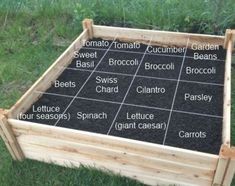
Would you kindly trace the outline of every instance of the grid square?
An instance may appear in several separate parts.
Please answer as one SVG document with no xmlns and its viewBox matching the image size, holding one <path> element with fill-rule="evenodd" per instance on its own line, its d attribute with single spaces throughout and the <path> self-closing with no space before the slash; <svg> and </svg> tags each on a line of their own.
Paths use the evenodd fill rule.
<svg viewBox="0 0 235 186">
<path fill-rule="evenodd" d="M 62 127 L 75 129 L 104 134 L 106 134 L 119 107 L 119 104 L 106 103 L 102 102 L 98 102 L 87 100 L 79 99 L 75 99 L 71 106 L 69 108 L 66 113 L 70 113 L 71 117 L 69 121 L 64 120 L 60 120 L 60 121 L 57 126 Z"/>
<path fill-rule="evenodd" d="M 222 118 L 215 118 L 195 115 L 178 113 L 172 112 L 172 116 L 171 120 L 167 134 L 166 143 L 164 144 L 171 146 L 183 148 L 193 150 L 210 153 L 218 154 L 220 149 L 222 132 Z"/>
<path fill-rule="evenodd" d="M 218 49 L 214 48 L 215 49 L 209 48 L 214 46 L 216 45 L 210 45 L 208 49 L 204 50 L 199 50 L 199 49 L 204 46 L 198 44 L 192 43 L 189 47 L 189 49 L 187 49 L 186 56 L 193 57 L 195 59 L 200 59 L 202 57 L 203 57 L 202 59 L 207 59 L 209 58 L 215 60 L 225 60 L 226 54 L 226 50 L 221 46 L 218 47 Z M 209 57 L 209 55 L 212 55 L 212 57 Z"/>
<path fill-rule="evenodd" d="M 109 135 L 112 135 L 127 138 L 155 143 L 162 144 L 163 139 L 167 123 L 168 115 L 169 117 L 169 112 L 167 111 L 163 111 L 144 108 L 129 106 L 123 105 L 121 110 L 113 126 Z M 145 118 L 147 117 L 148 119 Z"/>
<path fill-rule="evenodd" d="M 123 99 L 130 84 L 131 83 L 132 77 L 119 75 L 107 74 L 100 73 L 94 72 L 91 77 L 81 91 L 78 96 L 89 98 L 93 98 L 98 99 L 110 101 L 122 102 L 122 98 Z"/>
<path fill-rule="evenodd" d="M 99 38 L 94 38 L 90 39 L 85 42 L 84 43 L 83 48 L 86 49 L 93 49 L 100 50 L 104 50 L 109 48 L 113 41 L 111 40 L 106 40 Z"/>
<path fill-rule="evenodd" d="M 185 80 L 203 82 L 212 83 L 223 84 L 224 82 L 225 61 L 203 60 L 195 60 L 191 58 L 186 58 L 185 61 L 182 72 L 181 76 L 181 80 Z"/>
<path fill-rule="evenodd" d="M 77 69 L 92 70 L 96 67 L 100 60 L 103 56 L 105 54 L 105 50 L 100 50 L 85 48 L 81 48 L 79 51 L 79 52 L 74 53 L 74 58 L 71 63 L 68 67 L 69 68 Z"/>
<path fill-rule="evenodd" d="M 34 103 L 30 109 L 25 113 L 28 115 L 33 115 L 33 118 L 27 119 L 26 119 L 27 121 L 36 122 L 38 123 L 50 125 L 54 125 L 57 120 L 59 119 L 60 115 L 61 114 L 63 113 L 69 103 L 72 99 L 72 98 L 63 97 L 51 95 L 43 94 L 42 97 L 40 97 L 38 101 Z M 46 110 L 39 111 L 38 109 L 40 109 L 45 106 L 48 108 L 57 107 L 59 108 L 59 112 L 50 112 Z M 65 116 L 60 116 L 63 117 Z"/>
<path fill-rule="evenodd" d="M 65 69 L 64 71 L 54 83 L 47 91 L 49 93 L 53 93 L 60 94 L 64 95 L 75 96 L 78 91 L 86 80 L 90 74 L 92 72 L 81 72 L 81 71 Z"/>
<path fill-rule="evenodd" d="M 156 46 L 149 46 L 147 50 L 146 49 L 146 54 L 150 54 L 158 56 L 173 56 L 178 57 L 176 56 L 181 56 L 183 57 L 186 50 L 186 48 L 184 47 L 177 47 L 171 46 L 167 47 L 166 45 L 166 47 Z M 186 43 L 185 44 L 186 46 Z"/>
<path fill-rule="evenodd" d="M 132 74 L 134 75 L 141 61 L 143 54 L 129 53 L 124 52 L 108 51 L 108 52 L 100 64 L 97 69 L 97 71 L 102 71 L 111 72 L 128 74 Z"/>
<path fill-rule="evenodd" d="M 163 56 L 149 55 L 145 55 L 145 56 L 139 70 L 138 75 L 147 76 L 164 78 L 173 79 L 178 79 L 178 77 L 182 63 L 183 57 L 175 57 Z"/>
<path fill-rule="evenodd" d="M 222 110 L 223 112 L 223 99 L 219 96 L 217 95 L 223 95 L 223 87 L 221 86 L 212 85 L 208 85 L 193 83 L 184 82 L 180 82 L 179 85 L 178 89 L 174 106 L 174 110 L 179 110 L 183 111 L 194 112 L 204 114 L 208 114 L 212 115 L 221 116 L 223 115 Z"/>
<path fill-rule="evenodd" d="M 110 49 L 112 50 L 110 51 L 114 50 L 117 51 L 115 50 L 119 51 L 117 50 L 133 52 L 144 53 L 147 47 L 147 45 L 145 44 L 141 44 L 137 41 L 138 42 L 125 42 L 117 40 L 115 41 L 114 42 Z"/>
<path fill-rule="evenodd" d="M 168 109 L 172 108 L 171 107 L 172 102 L 175 89 L 176 85 L 177 82 L 173 81 L 161 80 L 146 78 L 136 77 L 127 96 L 125 103 L 135 104 L 140 105 L 148 106 L 157 107 Z"/>
</svg>

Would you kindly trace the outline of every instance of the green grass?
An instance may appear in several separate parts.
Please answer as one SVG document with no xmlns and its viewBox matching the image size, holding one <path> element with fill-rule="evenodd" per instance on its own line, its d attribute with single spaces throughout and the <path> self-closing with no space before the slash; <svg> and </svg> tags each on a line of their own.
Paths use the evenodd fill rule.
<svg viewBox="0 0 235 186">
<path fill-rule="evenodd" d="M 210 0 L 205 0 L 193 1 L 185 0 L 181 1 L 177 0 L 128 0 L 99 0 L 91 1 L 83 0 L 77 1 L 73 0 L 69 1 L 61 0 L 37 0 L 33 1 L 27 0 L 0 0 L 0 108 L 8 108 L 18 100 L 19 98 L 50 65 L 82 30 L 80 21 L 86 17 L 93 18 L 97 24 L 102 24 L 144 28 L 191 32 L 220 34 L 224 33 L 225 28 L 235 28 L 235 5 L 232 0 L 223 1 L 219 0 L 214 1 Z M 50 165 L 34 161 L 26 160 L 21 163 L 12 161 L 2 141 L 0 139 L 0 186 L 8 186 L 55 185 L 105 185 L 118 186 L 120 185 L 137 186 L 141 184 L 131 180 L 117 176 L 82 167 L 78 169 L 68 169 L 54 165 Z M 232 79 L 232 113 L 233 144 L 235 144 L 235 109 L 234 105 L 235 97 L 235 71 L 233 68 Z"/>
</svg>

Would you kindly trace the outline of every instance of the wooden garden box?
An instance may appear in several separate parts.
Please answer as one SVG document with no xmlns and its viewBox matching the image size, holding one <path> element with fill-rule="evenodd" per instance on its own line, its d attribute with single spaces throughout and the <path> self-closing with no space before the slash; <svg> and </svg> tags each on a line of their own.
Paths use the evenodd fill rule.
<svg viewBox="0 0 235 186">
<path fill-rule="evenodd" d="M 92 20 L 87 19 L 83 21 L 83 32 L 35 83 L 9 110 L 2 109 L 0 113 L 0 134 L 14 160 L 22 160 L 25 158 L 71 167 L 75 166 L 77 167 L 81 164 L 104 170 L 109 170 L 115 173 L 135 179 L 150 185 L 165 185 L 172 184 L 188 186 L 193 185 L 207 186 L 212 185 L 218 185 L 229 186 L 233 177 L 235 166 L 235 148 L 231 146 L 230 142 L 231 124 L 230 118 L 231 100 L 231 64 L 232 52 L 234 45 L 235 31 L 227 30 L 225 36 L 219 36 L 195 34 L 149 30 L 94 25 Z M 184 45 L 190 36 L 190 42 L 218 44 L 222 45 L 227 49 L 225 71 L 224 94 L 223 125 L 222 137 L 223 141 L 219 155 L 208 154 L 195 151 L 144 142 L 82 131 L 45 125 L 19 120 L 17 120 L 17 114 L 26 112 L 35 101 L 39 98 L 37 94 L 33 94 L 34 90 L 43 92 L 48 89 L 55 80 L 64 70 L 58 66 L 67 66 L 71 61 L 73 57 L 74 51 L 79 50 L 82 46 L 83 41 L 92 38 L 112 39 L 117 36 L 120 41 L 137 41 L 145 43 L 152 37 L 152 44 L 180 46 Z"/>
</svg>

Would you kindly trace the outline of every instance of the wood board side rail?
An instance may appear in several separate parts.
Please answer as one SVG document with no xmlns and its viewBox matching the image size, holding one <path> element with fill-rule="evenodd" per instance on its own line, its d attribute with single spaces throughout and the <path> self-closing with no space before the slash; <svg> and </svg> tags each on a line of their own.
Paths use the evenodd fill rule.
<svg viewBox="0 0 235 186">
<path fill-rule="evenodd" d="M 97 159 L 101 159 L 112 164 L 119 163 L 124 167 L 127 165 L 131 165 L 139 167 L 144 169 L 147 171 L 154 172 L 159 170 L 173 174 L 178 175 L 184 175 L 189 177 L 194 180 L 201 179 L 212 180 L 214 174 L 214 170 L 206 168 L 190 166 L 179 162 L 170 161 L 163 159 L 151 157 L 147 157 L 137 153 L 133 153 L 127 152 L 123 150 L 119 150 L 101 147 L 97 145 L 96 146 L 92 145 L 88 145 L 78 141 L 74 142 L 63 140 L 52 137 L 48 137 L 37 135 L 31 135 L 23 134 L 19 136 L 18 135 L 17 139 L 22 147 L 22 148 L 27 146 L 32 147 L 40 146 L 46 148 L 57 150 L 62 152 L 63 151 L 70 153 L 73 153 L 81 155 L 91 158 L 96 157 Z"/>
<path fill-rule="evenodd" d="M 83 45 L 84 41 L 88 40 L 88 31 L 86 28 L 80 35 L 79 37 L 74 40 L 74 41 L 60 56 L 46 71 L 31 87 L 17 102 L 16 104 L 12 106 L 8 113 L 8 118 L 17 118 L 17 115 L 21 113 L 22 112 L 23 113 L 28 110 L 33 103 L 42 95 L 40 94 L 36 94 L 33 92 L 38 91 L 43 92 L 48 89 L 51 85 L 58 77 L 64 70 L 64 67 L 68 66 L 71 62 L 74 55 L 74 51 L 76 51 L 80 49 Z"/>
<path fill-rule="evenodd" d="M 79 142 L 84 144 L 106 148 L 110 148 L 140 155 L 152 158 L 164 159 L 169 161 L 178 162 L 183 164 L 206 169 L 215 170 L 218 159 L 218 155 L 215 155 L 204 153 L 183 149 L 144 142 L 128 139 L 89 132 L 57 127 L 23 121 L 12 119 L 7 119 L 12 127 L 14 132 L 16 136 L 23 135 L 38 135 L 55 138 L 67 141 L 74 142 Z"/>
<path fill-rule="evenodd" d="M 178 32 L 161 31 L 153 30 L 138 29 L 130 28 L 115 27 L 107 26 L 94 25 L 92 26 L 93 36 L 96 38 L 113 39 L 116 35 L 118 40 L 131 42 L 136 41 L 144 43 L 147 43 L 150 39 L 151 41 L 151 45 L 172 46 L 185 47 L 187 42 L 188 38 L 190 38 L 189 45 L 190 48 L 193 43 L 196 44 L 210 44 L 219 45 L 223 46 L 225 37 L 223 36 L 208 35 L 198 34 L 194 34 Z"/>
<path fill-rule="evenodd" d="M 223 99 L 224 99 L 223 107 L 223 111 L 222 138 L 222 143 L 226 145 L 230 146 L 231 136 L 231 94 L 231 74 L 232 56 L 232 45 L 233 41 L 232 40 L 231 33 L 228 29 L 226 32 L 226 34 L 224 46 L 227 49 L 226 54 L 225 66 L 224 85 L 224 91 L 223 95 L 224 95 Z"/>
<path fill-rule="evenodd" d="M 48 163 L 52 164 L 51 163 L 62 166 L 67 167 L 73 168 L 78 167 L 81 165 L 91 168 L 106 172 L 110 174 L 110 172 L 126 177 L 128 177 L 139 181 L 145 184 L 153 186 L 160 185 L 172 185 L 172 182 L 167 179 L 163 179 L 155 176 L 151 176 L 141 173 L 137 172 L 134 170 L 129 170 L 123 169 L 121 170 L 111 164 L 108 165 L 109 169 L 106 168 L 107 164 L 103 162 L 97 161 L 95 162 L 89 159 L 82 157 L 79 156 L 79 159 L 74 159 L 74 158 L 67 155 L 65 156 L 61 156 L 61 154 L 56 152 L 47 151 L 48 155 L 44 154 L 46 153 L 40 154 L 36 151 L 32 151 L 35 149 L 27 149 L 26 152 L 28 158 L 31 159 Z M 177 185 L 180 186 L 195 186 L 195 184 L 193 184 L 178 182 Z"/>
<path fill-rule="evenodd" d="M 13 131 L 11 127 L 8 122 L 6 117 L 8 110 L 0 109 L 0 135 L 4 142 L 9 152 L 14 160 L 18 160 L 20 161 L 24 159 L 24 155 L 22 150 L 19 144 L 18 143 L 17 139 L 16 139 Z"/>
<path fill-rule="evenodd" d="M 154 176 L 171 180 L 172 182 L 175 181 L 183 182 L 191 184 L 196 183 L 199 185 L 209 185 L 212 181 L 213 171 L 210 171 L 202 169 L 195 169 L 191 168 L 191 170 L 184 167 L 179 166 L 178 169 L 172 167 L 172 170 L 164 168 L 164 166 L 156 166 L 157 161 L 151 165 L 151 162 L 145 163 L 149 161 L 148 157 L 142 157 L 143 160 L 137 159 L 138 155 L 130 154 L 126 153 L 126 154 L 110 149 L 99 148 L 98 146 L 89 146 L 81 144 L 78 142 L 66 142 L 66 141 L 48 137 L 32 136 L 23 135 L 18 137 L 18 140 L 23 149 L 26 155 L 29 151 L 32 152 L 36 152 L 40 155 L 45 153 L 42 152 L 54 152 L 57 156 L 64 157 L 69 160 L 72 159 L 79 162 L 81 159 L 85 159 L 89 160 L 95 164 L 103 162 L 105 167 L 105 168 L 109 169 L 111 165 L 115 167 L 118 171 L 126 170 L 138 172 L 140 174 L 146 175 L 154 177 Z M 158 161 L 159 163 L 162 161 Z"/>
</svg>

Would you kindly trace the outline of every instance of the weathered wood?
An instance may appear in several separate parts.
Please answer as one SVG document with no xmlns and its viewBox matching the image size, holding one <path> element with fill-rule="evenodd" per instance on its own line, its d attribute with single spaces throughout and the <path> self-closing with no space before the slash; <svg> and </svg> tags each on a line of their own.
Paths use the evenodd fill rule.
<svg viewBox="0 0 235 186">
<path fill-rule="evenodd" d="M 234 48 L 233 43 L 235 41 L 233 41 L 235 38 L 234 39 L 235 31 L 235 30 L 227 29 L 226 30 L 225 36 L 224 43 L 223 47 L 226 49 L 228 48 L 228 43 L 231 39 L 232 43 L 232 48 Z"/>
<path fill-rule="evenodd" d="M 98 38 L 99 37 L 106 39 L 113 39 L 116 35 L 118 40 L 127 41 L 136 41 L 145 43 L 151 39 L 151 45 L 170 46 L 176 46 L 185 47 L 187 42 L 188 38 L 190 38 L 189 45 L 190 47 L 192 43 L 199 44 L 207 44 L 209 43 L 223 46 L 224 42 L 224 36 L 203 35 L 201 34 L 194 34 L 175 32 L 160 31 L 152 30 L 137 29 L 129 28 L 114 27 L 106 26 L 93 25 L 93 36 Z"/>
<path fill-rule="evenodd" d="M 57 157 L 65 157 L 74 161 L 82 163 L 81 160 L 86 159 L 94 164 L 103 163 L 104 168 L 110 169 L 110 166 L 121 172 L 123 170 L 134 171 L 140 175 L 144 175 L 154 177 L 171 180 L 177 182 L 182 182 L 192 184 L 197 183 L 197 185 L 211 185 L 213 176 L 213 171 L 209 171 L 201 168 L 195 168 L 188 166 L 182 165 L 178 162 L 171 162 L 158 159 L 153 159 L 135 154 L 123 152 L 113 149 L 102 148 L 95 146 L 88 145 L 77 142 L 68 142 L 66 141 L 48 137 L 44 137 L 33 135 L 22 135 L 17 138 L 24 151 L 27 155 L 27 152 L 36 151 L 40 154 L 46 154 L 43 152 L 50 152 L 57 153 Z M 85 161 L 85 165 L 88 165 Z M 94 166 L 98 168 L 100 166 Z M 54 153 L 53 157 L 56 156 Z"/>
<path fill-rule="evenodd" d="M 223 186 L 230 186 L 232 182 L 235 172 L 235 157 L 233 158 L 231 158 L 228 164 L 228 165 L 225 176 L 224 177 Z"/>
<path fill-rule="evenodd" d="M 190 165 L 196 167 L 208 169 L 215 170 L 218 159 L 217 155 L 208 154 L 189 150 L 172 147 L 155 144 L 128 139 L 110 136 L 94 133 L 76 130 L 45 125 L 12 119 L 8 119 L 9 122 L 13 128 L 15 135 L 28 134 L 45 136 L 73 142 L 79 142 L 84 144 L 119 150 L 122 150 L 126 152 L 133 153 L 145 156 L 150 158 L 152 157 L 181 163 Z"/>
<path fill-rule="evenodd" d="M 224 86 L 224 95 L 223 114 L 223 119 L 222 138 L 222 143 L 227 145 L 230 146 L 231 134 L 230 135 L 231 131 L 231 72 L 232 54 L 232 40 L 229 40 L 228 43 L 226 56 L 225 67 Z"/>
<path fill-rule="evenodd" d="M 116 169 L 116 167 L 111 164 L 108 166 L 110 166 L 108 171 L 105 167 L 105 166 L 104 162 L 95 162 L 95 163 L 90 160 L 84 158 L 79 157 L 79 162 L 71 157 L 61 157 L 61 155 L 55 152 L 50 152 L 52 151 L 47 152 L 47 155 L 49 152 L 50 156 L 48 156 L 45 154 L 41 154 L 36 151 L 33 151 L 29 148 L 26 152 L 28 158 L 33 159 L 38 161 L 42 161 L 48 163 L 52 163 L 63 166 L 68 167 L 78 167 L 82 164 L 93 168 L 98 166 L 100 171 L 101 170 L 108 173 L 112 172 L 123 176 L 138 180 L 144 183 L 144 184 L 157 186 L 160 185 L 172 185 L 171 181 L 167 179 L 162 179 L 158 177 L 155 177 L 143 175 L 138 173 L 134 170 L 131 171 L 125 170 L 120 171 Z M 181 183 L 177 182 L 177 186 L 195 186 L 195 184 L 183 183 Z"/>
<path fill-rule="evenodd" d="M 233 35 L 232 36 L 233 44 L 232 42 L 233 53 L 235 50 L 235 29 L 233 29 L 232 32 Z"/>
<path fill-rule="evenodd" d="M 223 180 L 221 184 L 223 186 L 229 186 L 231 183 L 234 175 L 235 169 L 235 147 L 229 147 L 226 145 L 222 145 L 220 153 L 220 157 L 221 157 L 227 160 L 227 164 L 226 168 L 224 172 L 221 172 L 222 175 L 223 173 Z"/>
<path fill-rule="evenodd" d="M 36 158 L 31 154 L 36 150 L 37 158 L 44 159 L 44 158 L 48 159 L 57 157 L 62 158 L 71 164 L 70 160 L 90 166 L 92 165 L 97 168 L 104 167 L 109 170 L 114 170 L 117 172 L 127 171 L 133 174 L 133 171 L 137 171 L 135 179 L 139 179 L 139 175 L 150 177 L 158 177 L 155 181 L 155 185 L 158 183 L 157 180 L 162 179 L 172 183 L 183 183 L 186 185 L 211 185 L 217 161 L 218 156 L 181 149 L 132 140 L 80 131 L 38 124 L 19 120 L 9 119 L 18 140 L 28 158 Z M 49 154 L 50 149 L 53 153 L 57 152 L 57 156 Z M 141 178 L 140 181 L 146 182 L 148 180 Z M 44 157 L 40 157 L 41 153 L 45 155 Z M 85 157 L 87 161 L 82 161 Z M 43 153 L 45 151 L 48 153 Z M 113 165 L 114 167 L 109 167 Z"/>
<path fill-rule="evenodd" d="M 161 171 L 167 171 L 177 173 L 180 175 L 184 175 L 190 177 L 200 179 L 200 178 L 210 180 L 212 179 L 214 170 L 204 168 L 200 168 L 184 164 L 180 162 L 175 162 L 163 159 L 152 157 L 148 157 L 140 155 L 135 153 L 131 153 L 119 150 L 107 148 L 96 146 L 91 145 L 83 144 L 79 142 L 69 142 L 65 140 L 58 139 L 36 135 L 20 135 L 18 138 L 20 144 L 23 146 L 22 144 L 41 146 L 48 148 L 54 149 L 67 152 L 77 153 L 86 157 L 90 157 L 91 159 L 94 157 L 98 159 L 103 158 L 107 162 L 109 161 L 111 164 L 114 160 L 114 163 L 118 163 L 123 166 L 128 165 L 134 165 L 141 168 L 147 169 L 153 172 Z"/>
<path fill-rule="evenodd" d="M 221 148 L 220 152 L 220 156 L 230 158 L 235 158 L 235 147 L 230 147 L 226 145 L 222 145 Z"/>
<path fill-rule="evenodd" d="M 7 119 L 4 114 L 0 114 L 0 132 L 1 136 L 5 143 L 8 149 L 14 160 L 22 160 L 24 159 L 24 155 L 13 133 L 12 129 L 7 120 Z"/>
<path fill-rule="evenodd" d="M 218 186 L 216 185 L 223 186 L 229 186 L 232 180 L 235 169 L 234 163 L 235 155 L 235 147 L 231 147 L 231 148 L 227 145 L 223 144 L 221 147 L 219 160 L 218 163 L 216 170 L 215 177 L 214 175 L 213 185 Z"/>
<path fill-rule="evenodd" d="M 228 41 L 232 39 L 232 33 L 231 29 L 226 29 L 225 37 L 224 42 L 223 48 L 224 47 L 226 49 L 227 49 L 228 43 Z"/>
<path fill-rule="evenodd" d="M 64 70 L 64 66 L 65 67 L 70 64 L 74 55 L 74 51 L 75 51 L 79 50 L 84 42 L 85 39 L 86 41 L 88 37 L 87 30 L 84 30 L 80 36 L 68 47 L 65 51 L 48 69 L 34 84 L 17 102 L 10 110 L 8 116 L 8 118 L 17 118 L 17 115 L 21 113 L 22 112 L 23 113 L 29 109 L 30 107 L 41 95 L 33 93 L 36 91 L 40 91 L 43 92 L 49 88 L 58 77 Z"/>
<path fill-rule="evenodd" d="M 14 160 L 17 160 L 17 158 L 14 153 L 9 143 L 9 142 L 6 137 L 1 127 L 1 124 L 0 126 L 0 135 L 8 150 Z"/>
<path fill-rule="evenodd" d="M 216 185 L 221 186 L 222 184 L 224 179 L 225 173 L 226 170 L 228 165 L 229 159 L 229 158 L 224 157 L 220 157 L 218 163 L 215 174 L 213 181 L 213 185 L 218 186 Z"/>
<path fill-rule="evenodd" d="M 85 19 L 85 21 L 84 19 L 82 23 L 83 25 L 83 30 L 87 30 L 86 29 L 88 30 L 88 35 L 89 39 L 92 39 L 93 37 L 93 26 L 92 28 L 93 24 L 93 20 L 91 19 Z"/>
</svg>

